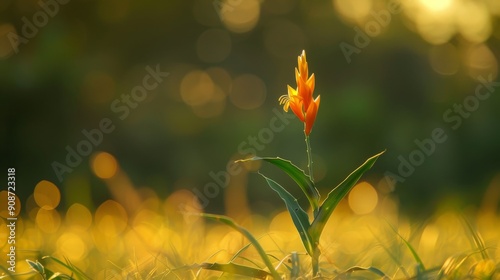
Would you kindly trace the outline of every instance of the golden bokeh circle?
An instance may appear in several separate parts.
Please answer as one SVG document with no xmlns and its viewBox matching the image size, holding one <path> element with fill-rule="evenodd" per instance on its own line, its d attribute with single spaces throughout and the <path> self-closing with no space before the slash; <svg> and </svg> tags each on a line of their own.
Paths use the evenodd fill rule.
<svg viewBox="0 0 500 280">
<path fill-rule="evenodd" d="M 9 209 L 8 210 L 9 203 L 9 192 L 5 190 L 1 190 L 3 191 L 0 191 L 0 201 L 4 202 L 0 207 L 0 217 L 4 218 L 8 218 L 17 217 L 19 214 L 21 210 L 21 204 L 20 200 L 18 196 L 14 194 L 13 196 L 11 195 L 10 197 L 14 197 L 14 199 L 11 198 L 10 200 L 15 202 L 13 204 L 11 201 L 11 203 L 14 208 L 13 215 L 11 215 Z"/>
<path fill-rule="evenodd" d="M 38 228 L 42 231 L 46 233 L 54 233 L 58 231 L 60 227 L 61 223 L 61 217 L 59 213 L 55 210 L 53 209 L 48 209 L 40 208 L 37 213 L 36 216 L 36 224 Z"/>
<path fill-rule="evenodd" d="M 0 59 L 4 59 L 9 57 L 17 52 L 20 42 L 17 32 L 15 28 L 12 24 L 8 23 L 3 23 L 5 24 L 0 24 Z"/>
<path fill-rule="evenodd" d="M 377 192 L 373 186 L 367 182 L 360 182 L 351 190 L 349 194 L 348 199 L 349 206 L 354 213 L 361 215 L 368 214 L 374 210 L 378 203 L 378 197 Z"/>
<path fill-rule="evenodd" d="M 112 200 L 107 200 L 98 207 L 95 213 L 95 222 L 96 226 L 100 233 L 104 234 L 105 236 L 112 237 L 116 236 L 120 234 L 126 229 L 128 221 L 128 217 L 126 212 L 122 205 Z"/>
<path fill-rule="evenodd" d="M 51 182 L 46 180 L 42 180 L 35 186 L 34 193 L 34 199 L 36 203 L 40 208 L 48 210 L 54 209 L 58 206 L 60 202 L 61 196 L 60 192 L 56 185 Z"/>
<path fill-rule="evenodd" d="M 80 236 L 74 233 L 66 232 L 59 237 L 56 243 L 57 243 L 58 252 L 60 253 L 72 261 L 79 261 L 86 256 L 87 252 L 87 246 Z"/>
<path fill-rule="evenodd" d="M 237 33 L 243 33 L 247 32 L 251 30 L 257 25 L 260 15 L 260 1 L 256 0 L 225 0 L 221 1 L 221 5 L 217 11 L 219 14 L 222 21 L 228 30 Z"/>
<path fill-rule="evenodd" d="M 118 165 L 117 161 L 114 156 L 108 153 L 104 152 L 98 152 L 92 159 L 91 164 L 92 170 L 96 176 L 102 179 L 108 179 L 113 177 L 116 173 L 118 169 Z"/>
<path fill-rule="evenodd" d="M 71 227 L 76 227 L 85 230 L 89 229 L 92 223 L 92 215 L 88 208 L 83 205 L 78 203 L 73 203 L 68 209 L 66 213 L 65 220 L 66 224 L 67 224 Z"/>
</svg>

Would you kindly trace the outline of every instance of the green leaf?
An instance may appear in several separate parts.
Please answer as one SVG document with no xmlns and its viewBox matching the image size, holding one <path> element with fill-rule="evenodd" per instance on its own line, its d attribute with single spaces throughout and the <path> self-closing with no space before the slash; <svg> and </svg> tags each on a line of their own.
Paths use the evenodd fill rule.
<svg viewBox="0 0 500 280">
<path fill-rule="evenodd" d="M 310 228 L 310 233 L 311 237 L 315 240 L 319 240 L 321 233 L 329 218 L 338 204 L 347 194 L 354 186 L 363 174 L 372 167 L 380 155 L 382 155 L 385 151 L 375 155 L 368 159 L 360 166 L 355 170 L 342 182 L 330 192 L 325 200 L 321 206 L 320 206 L 318 214 L 313 221 Z"/>
<path fill-rule="evenodd" d="M 40 263 L 37 261 L 35 261 L 35 262 L 28 259 L 26 261 L 33 270 L 37 272 L 45 279 L 46 279 L 45 270 L 44 266 Z"/>
<path fill-rule="evenodd" d="M 50 280 L 61 280 L 66 279 L 70 280 L 75 279 L 70 276 L 59 272 L 54 273 L 50 278 L 47 279 Z"/>
<path fill-rule="evenodd" d="M 305 174 L 305 172 L 299 168 L 290 161 L 277 157 L 278 158 L 260 157 L 252 157 L 252 158 L 241 160 L 235 162 L 240 162 L 262 160 L 270 163 L 278 167 L 282 170 L 294 180 L 305 194 L 312 208 L 315 215 L 316 215 L 318 208 L 320 196 L 319 191 L 315 188 L 314 184 L 309 176 Z"/>
<path fill-rule="evenodd" d="M 298 203 L 296 198 L 292 195 L 280 185 L 271 179 L 259 173 L 267 182 L 270 187 L 278 194 L 285 203 L 288 210 L 292 218 L 294 224 L 308 253 L 311 255 L 313 254 L 313 242 L 309 234 L 310 223 L 309 222 L 309 218 L 307 214 Z"/>
<path fill-rule="evenodd" d="M 49 269 L 45 268 L 38 260 L 34 261 L 27 259 L 26 261 L 32 269 L 33 270 L 41 275 L 42 279 L 52 280 L 65 279 L 74 279 L 69 276 L 58 272 L 56 273 L 55 273 Z"/>
</svg>

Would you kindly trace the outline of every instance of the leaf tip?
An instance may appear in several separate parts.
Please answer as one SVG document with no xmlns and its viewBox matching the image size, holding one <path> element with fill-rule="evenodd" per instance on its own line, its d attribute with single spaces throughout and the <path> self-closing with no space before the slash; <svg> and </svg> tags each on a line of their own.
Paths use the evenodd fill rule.
<svg viewBox="0 0 500 280">
<path fill-rule="evenodd" d="M 243 163 L 251 161 L 261 160 L 262 158 L 255 156 L 251 156 L 253 157 L 250 157 L 242 159 L 235 160 L 234 163 Z"/>
</svg>

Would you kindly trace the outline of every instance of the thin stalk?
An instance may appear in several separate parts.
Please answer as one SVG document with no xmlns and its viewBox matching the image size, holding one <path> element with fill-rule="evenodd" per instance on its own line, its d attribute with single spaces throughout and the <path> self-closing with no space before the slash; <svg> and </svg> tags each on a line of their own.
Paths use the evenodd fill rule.
<svg viewBox="0 0 500 280">
<path fill-rule="evenodd" d="M 308 163 L 308 171 L 312 182 L 314 182 L 313 171 L 313 166 L 312 153 L 309 136 L 307 135 L 305 135 L 305 140 L 307 149 Z"/>
<path fill-rule="evenodd" d="M 318 247 L 318 245 L 317 243 L 312 246 L 314 246 L 313 251 L 313 256 L 311 256 L 312 262 L 313 277 L 319 276 L 319 258 L 321 253 Z"/>
<path fill-rule="evenodd" d="M 311 257 L 312 263 L 313 277 L 317 276 L 319 272 L 319 257 L 321 253 L 318 247 L 318 240 L 315 240 L 313 244 L 312 243 L 313 249 L 313 254 Z M 308 163 L 308 170 L 311 181 L 314 183 L 313 170 L 312 150 L 311 148 L 309 136 L 305 133 L 305 140 L 307 149 Z M 317 213 L 314 213 L 315 218 Z"/>
</svg>

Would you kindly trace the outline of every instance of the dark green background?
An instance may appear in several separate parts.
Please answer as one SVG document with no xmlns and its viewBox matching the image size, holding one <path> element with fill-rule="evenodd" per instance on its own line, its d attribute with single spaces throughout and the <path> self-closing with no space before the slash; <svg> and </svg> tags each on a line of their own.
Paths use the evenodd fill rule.
<svg viewBox="0 0 500 280">
<path fill-rule="evenodd" d="M 443 113 L 473 93 L 478 84 L 467 63 L 467 49 L 476 46 L 456 33 L 448 42 L 459 51 L 457 72 L 451 75 L 442 75 L 434 71 L 429 61 L 429 53 L 436 47 L 425 41 L 402 13 L 393 16 L 388 26 L 357 54 L 353 54 L 351 63 L 347 62 L 339 46 L 343 42 L 354 44 L 355 24 L 340 19 L 330 1 L 263 1 L 258 26 L 243 34 L 230 33 L 232 51 L 223 61 L 212 63 L 203 62 L 196 53 L 197 38 L 210 27 L 225 30 L 210 0 L 203 10 L 209 24 L 203 24 L 195 18 L 193 1 L 128 1 L 127 13 L 116 20 L 112 17 L 117 1 L 74 0 L 60 6 L 60 10 L 28 43 L 19 45 L 19 53 L 0 59 L 0 137 L 2 178 L 6 177 L 8 166 L 17 168 L 18 193 L 23 201 L 31 194 L 37 182 L 44 179 L 54 182 L 63 192 L 63 207 L 69 203 L 70 193 L 80 186 L 73 180 L 58 181 L 51 166 L 53 161 L 64 162 L 66 145 L 74 146 L 83 139 L 81 129 L 96 129 L 100 120 L 109 117 L 117 129 L 106 135 L 97 149 L 114 154 L 135 185 L 153 187 L 163 198 L 177 188 L 199 189 L 212 180 L 208 172 L 224 170 L 227 162 L 238 153 L 238 144 L 268 125 L 279 96 L 286 93 L 286 84 L 294 85 L 294 66 L 302 49 L 306 49 L 310 70 L 316 74 L 316 95 L 321 94 L 321 106 L 311 137 L 313 152 L 322 159 L 327 173 L 318 185 L 324 194 L 368 157 L 382 150 L 388 149 L 365 178 L 376 186 L 387 171 L 397 174 L 401 156 L 406 157 L 417 148 L 413 140 L 431 137 L 432 130 L 442 127 L 448 138 L 403 182 L 397 183 L 393 195 L 399 198 L 401 209 L 413 214 L 424 214 L 435 210 L 441 202 L 456 207 L 481 203 L 484 192 L 500 169 L 499 88 L 455 130 L 443 117 Z M 180 99 L 179 86 L 182 65 L 203 70 L 212 67 L 222 67 L 234 78 L 242 74 L 254 74 L 266 84 L 266 99 L 262 106 L 251 110 L 240 109 L 227 100 L 222 114 L 211 118 L 200 118 Z M 122 122 L 110 109 L 109 103 L 142 82 L 145 65 L 156 66 L 172 74 Z M 301 122 L 294 120 L 283 131 L 274 135 L 274 140 L 258 155 L 277 156 L 291 159 L 304 167 L 306 157 Z M 0 24 L 12 24 L 19 32 L 23 25 L 22 17 L 31 18 L 39 8 L 36 1 L 8 1 L 0 3 Z M 116 82 L 111 98 L 103 102 L 95 102 L 84 89 L 86 76 L 91 72 L 107 73 Z M 302 31 L 302 36 L 286 35 L 279 48 L 283 50 L 279 56 L 270 52 L 264 41 L 274 21 L 290 22 Z M 109 197 L 103 182 L 92 175 L 87 158 L 69 175 L 89 183 L 96 205 Z M 264 200 L 272 208 L 279 199 L 255 176 L 250 176 L 249 195 L 253 202 Z M 484 43 L 496 58 L 499 54 L 499 18 L 491 13 L 493 33 Z M 275 13 L 272 6 L 280 2 L 293 3 L 288 11 Z M 222 213 L 221 195 L 206 210 Z M 378 1 L 373 11 L 381 10 L 386 2 Z M 277 170 L 265 169 L 274 173 L 278 180 L 283 178 Z M 266 207 L 254 210 L 264 212 Z"/>
</svg>

